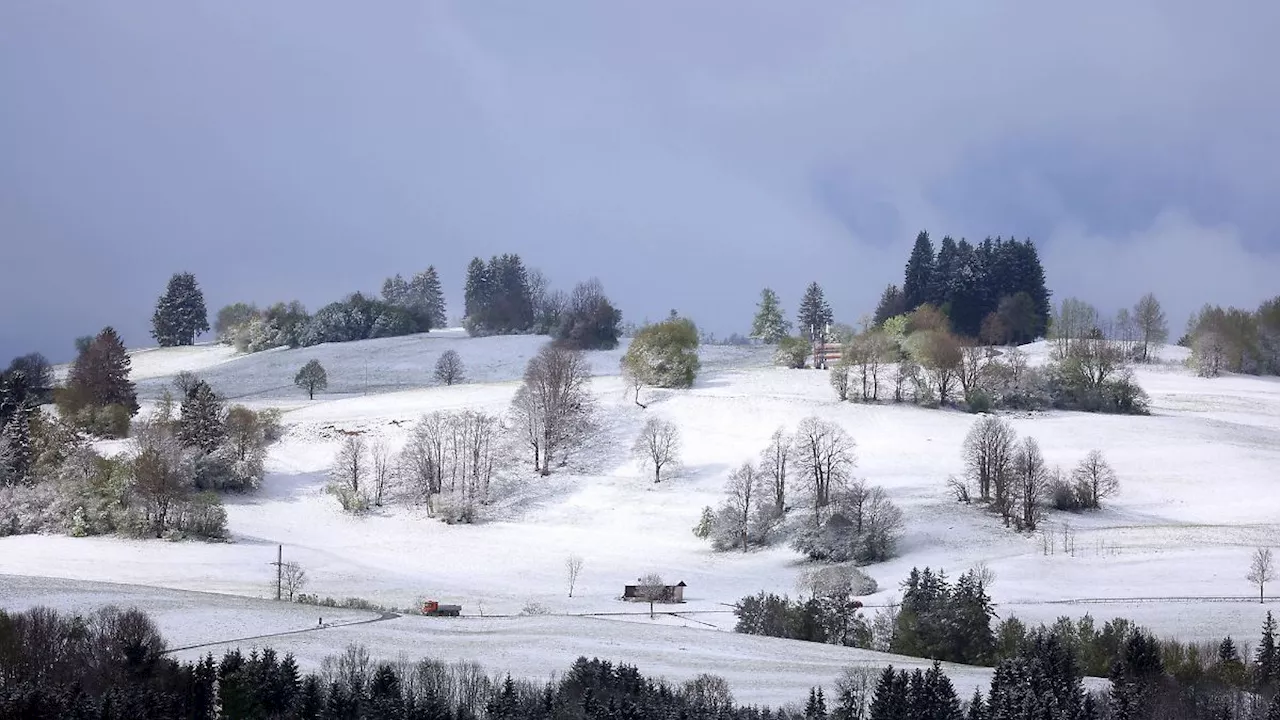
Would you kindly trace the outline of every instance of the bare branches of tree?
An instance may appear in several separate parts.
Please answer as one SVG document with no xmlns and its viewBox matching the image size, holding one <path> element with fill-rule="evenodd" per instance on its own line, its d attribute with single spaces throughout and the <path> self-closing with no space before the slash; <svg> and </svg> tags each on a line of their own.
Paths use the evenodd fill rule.
<svg viewBox="0 0 1280 720">
<path fill-rule="evenodd" d="M 393 459 L 389 447 L 384 439 L 379 438 L 369 445 L 369 453 L 373 500 L 374 505 L 382 506 L 385 492 L 394 475 Z"/>
<path fill-rule="evenodd" d="M 1009 422 L 994 416 L 984 416 L 977 420 L 965 438 L 962 452 L 966 468 L 966 476 L 977 488 L 979 501 L 990 502 L 994 499 L 997 511 L 1004 515 L 1008 505 L 1007 485 L 1013 459 L 1016 434 Z"/>
<path fill-rule="evenodd" d="M 648 573 L 638 579 L 637 586 L 637 592 L 640 598 L 649 602 L 651 619 L 654 617 L 654 603 L 663 600 L 666 594 L 666 587 L 665 582 L 660 574 L 656 573 Z"/>
<path fill-rule="evenodd" d="M 441 412 L 435 412 L 424 416 L 411 429 L 408 440 L 398 457 L 399 473 L 411 487 L 419 500 L 429 502 L 433 496 L 441 491 L 444 457 L 446 414 Z"/>
<path fill-rule="evenodd" d="M 652 470 L 655 484 L 659 482 L 665 477 L 669 478 L 679 464 L 680 444 L 679 430 L 673 422 L 656 417 L 649 417 L 632 447 L 632 451 L 643 467 Z"/>
<path fill-rule="evenodd" d="M 566 559 L 566 569 L 568 589 L 568 596 L 572 599 L 576 584 L 584 565 L 584 559 L 580 556 L 576 554 L 571 554 Z"/>
<path fill-rule="evenodd" d="M 1019 529 L 1034 531 L 1042 513 L 1041 502 L 1050 481 L 1050 475 L 1037 441 L 1033 438 L 1028 437 L 1023 439 L 1016 451 L 1013 460 L 1014 497 L 1018 506 L 1019 514 L 1016 519 Z"/>
<path fill-rule="evenodd" d="M 1265 602 L 1265 584 L 1275 578 L 1275 572 L 1272 549 L 1259 547 L 1255 549 L 1251 559 L 1251 566 L 1246 578 L 1259 588 L 1260 603 Z"/>
<path fill-rule="evenodd" d="M 459 354 L 454 349 L 448 349 L 438 358 L 434 370 L 434 376 L 437 381 L 448 386 L 462 382 L 465 378 L 465 369 Z"/>
<path fill-rule="evenodd" d="M 301 565 L 296 562 L 291 561 L 284 563 L 281 567 L 281 580 L 282 588 L 287 595 L 288 600 L 292 602 L 294 600 L 295 594 L 300 592 L 306 586 L 308 579 L 305 569 Z"/>
<path fill-rule="evenodd" d="M 786 510 L 786 502 L 787 482 L 789 469 L 788 465 L 792 455 L 792 438 L 786 434 L 785 429 L 780 426 L 771 436 L 770 443 L 762 454 L 761 467 L 771 486 L 772 499 L 777 514 L 781 515 Z"/>
<path fill-rule="evenodd" d="M 842 489 L 856 460 L 854 439 L 839 425 L 811 415 L 801 421 L 794 438 L 796 465 L 797 470 L 808 485 L 816 513 L 831 502 L 834 493 Z"/>
<path fill-rule="evenodd" d="M 362 432 L 352 432 L 345 435 L 331 471 L 330 476 L 334 482 L 331 489 L 338 498 L 344 509 L 350 512 L 359 512 L 366 508 L 367 502 L 362 484 L 369 471 L 367 460 L 368 443 Z"/>
<path fill-rule="evenodd" d="M 748 462 L 743 464 L 731 474 L 726 485 L 726 500 L 723 514 L 725 521 L 731 524 L 733 533 L 739 538 L 743 552 L 747 551 L 753 522 L 760 502 L 761 474 L 754 464 Z"/>
<path fill-rule="evenodd" d="M 1102 452 L 1097 449 L 1090 451 L 1071 473 L 1077 499 L 1082 508 L 1099 508 L 1102 499 L 1113 496 L 1119 489 L 1119 481 L 1115 472 L 1107 462 Z"/>
<path fill-rule="evenodd" d="M 593 403 L 589 390 L 591 375 L 583 352 L 548 343 L 526 366 L 524 381 L 513 402 L 512 409 L 521 433 L 533 450 L 535 466 L 542 475 L 550 475 L 553 457 L 561 458 L 584 441 L 592 430 Z"/>
<path fill-rule="evenodd" d="M 1158 300 L 1153 293 L 1147 293 L 1136 303 L 1132 315 L 1140 343 L 1139 347 L 1138 360 L 1142 362 L 1148 362 L 1153 356 L 1153 351 L 1168 340 L 1168 328 L 1166 316 Z"/>
</svg>

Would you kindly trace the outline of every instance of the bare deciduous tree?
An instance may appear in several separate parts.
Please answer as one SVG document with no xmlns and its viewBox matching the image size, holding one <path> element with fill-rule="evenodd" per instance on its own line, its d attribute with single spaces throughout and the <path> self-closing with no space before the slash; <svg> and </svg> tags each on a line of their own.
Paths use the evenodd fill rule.
<svg viewBox="0 0 1280 720">
<path fill-rule="evenodd" d="M 1260 603 L 1265 602 L 1265 584 L 1275 578 L 1272 549 L 1268 548 L 1256 548 L 1252 556 L 1251 566 L 1247 578 L 1252 583 L 1258 586 L 1259 590 Z"/>
<path fill-rule="evenodd" d="M 282 588 L 287 594 L 288 601 L 293 601 L 296 593 L 300 592 L 305 586 L 308 581 L 307 574 L 299 563 L 291 561 L 284 563 L 281 567 L 281 578 Z"/>
<path fill-rule="evenodd" d="M 642 466 L 652 470 L 655 484 L 659 482 L 665 477 L 669 478 L 679 464 L 680 440 L 678 428 L 674 423 L 657 417 L 649 417 L 632 447 L 632 452 L 639 460 Z"/>
<path fill-rule="evenodd" d="M 931 330 L 924 332 L 916 347 L 918 361 L 937 394 L 939 403 L 946 405 L 951 397 L 952 391 L 957 383 L 962 362 L 961 346 L 955 336 L 944 330 Z"/>
<path fill-rule="evenodd" d="M 1116 473 L 1107 462 L 1102 452 L 1094 449 L 1073 470 L 1072 477 L 1076 495 L 1081 506 L 1087 508 L 1099 508 L 1102 499 L 1113 496 L 1119 489 L 1119 483 Z"/>
<path fill-rule="evenodd" d="M 468 410 L 446 414 L 444 421 L 444 451 L 441 475 L 441 491 L 449 515 L 445 518 L 450 522 L 470 522 L 475 519 L 476 505 L 489 503 L 490 485 L 497 466 L 497 438 L 501 427 L 497 417 L 477 411 Z"/>
<path fill-rule="evenodd" d="M 571 554 L 566 559 L 566 569 L 568 589 L 568 596 L 572 599 L 576 583 L 584 565 L 584 561 L 582 557 L 576 554 Z"/>
<path fill-rule="evenodd" d="M 777 515 L 782 515 L 786 509 L 786 495 L 788 474 L 789 470 L 788 465 L 792 451 L 792 438 L 786 434 L 785 429 L 780 427 L 775 431 L 771 437 L 769 446 L 763 451 L 761 466 L 763 472 L 770 481 L 774 503 Z"/>
<path fill-rule="evenodd" d="M 423 416 L 410 432 L 407 443 L 398 456 L 399 472 L 402 478 L 412 486 L 419 501 L 430 502 L 432 496 L 440 492 L 445 458 L 446 415 L 440 411 Z"/>
<path fill-rule="evenodd" d="M 449 386 L 462 382 L 465 378 L 464 366 L 459 354 L 454 349 L 450 349 L 441 354 L 435 365 L 434 376 L 438 382 Z"/>
<path fill-rule="evenodd" d="M 1077 298 L 1065 298 L 1052 315 L 1050 323 L 1049 334 L 1054 343 L 1054 351 L 1060 359 L 1071 354 L 1077 342 L 1094 335 L 1099 323 L 1099 314 L 1096 308 Z"/>
<path fill-rule="evenodd" d="M 986 371 L 991 361 L 992 353 L 990 349 L 973 340 L 962 341 L 960 350 L 961 358 L 957 374 L 957 378 L 964 398 L 967 402 L 972 400 L 974 393 L 981 389 L 986 376 Z"/>
<path fill-rule="evenodd" d="M 659 573 L 648 573 L 637 580 L 637 592 L 639 597 L 649 603 L 651 620 L 654 616 L 654 603 L 664 600 L 666 596 L 666 583 Z"/>
<path fill-rule="evenodd" d="M 329 475 L 335 483 L 334 489 L 345 510 L 351 511 L 363 509 L 367 503 L 361 485 L 369 470 L 366 458 L 368 442 L 361 432 L 351 432 L 346 434 Z"/>
<path fill-rule="evenodd" d="M 542 475 L 550 475 L 553 457 L 565 455 L 585 441 L 592 429 L 593 404 L 589 389 L 591 376 L 585 355 L 580 351 L 548 344 L 526 366 L 524 381 L 513 402 L 513 411 L 522 434 L 534 451 L 535 466 Z"/>
<path fill-rule="evenodd" d="M 856 460 L 854 439 L 839 425 L 811 415 L 801 421 L 794 439 L 797 470 L 806 481 L 811 492 L 816 516 L 820 510 L 831 502 L 834 493 L 842 489 Z"/>
<path fill-rule="evenodd" d="M 739 539 L 743 553 L 748 550 L 750 533 L 760 499 L 762 474 L 753 463 L 745 462 L 731 474 L 726 485 L 726 499 L 723 516 L 732 526 L 734 533 Z"/>
<path fill-rule="evenodd" d="M 1042 512 L 1041 503 L 1049 481 L 1050 475 L 1037 441 L 1033 438 L 1028 437 L 1023 439 L 1015 454 L 1013 461 L 1013 475 L 1016 501 L 1018 505 L 1019 515 L 1017 519 L 1019 528 L 1034 532 Z"/>
<path fill-rule="evenodd" d="M 1016 434 L 1009 422 L 994 416 L 984 416 L 977 420 L 965 438 L 962 453 L 965 461 L 967 478 L 977 486 L 979 501 L 990 502 L 994 499 L 997 511 L 1004 515 L 1008 504 L 1007 490 L 1016 440 Z"/>
<path fill-rule="evenodd" d="M 1136 327 L 1139 341 L 1139 348 L 1138 359 L 1143 362 L 1150 361 L 1154 349 L 1168 340 L 1168 327 L 1165 314 L 1158 300 L 1153 293 L 1147 293 L 1136 304 L 1133 311 L 1133 321 Z"/>
<path fill-rule="evenodd" d="M 369 453 L 371 477 L 373 488 L 373 501 L 375 505 L 382 506 L 384 494 L 394 475 L 394 469 L 391 452 L 385 440 L 379 438 L 370 444 Z"/>
</svg>

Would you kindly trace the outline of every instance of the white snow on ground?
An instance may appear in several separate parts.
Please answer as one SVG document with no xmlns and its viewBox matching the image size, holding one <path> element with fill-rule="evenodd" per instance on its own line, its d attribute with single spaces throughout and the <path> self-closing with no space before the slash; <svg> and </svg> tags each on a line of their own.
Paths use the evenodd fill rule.
<svg viewBox="0 0 1280 720">
<path fill-rule="evenodd" d="M 412 506 L 391 506 L 362 519 L 344 516 L 322 487 L 342 429 L 369 429 L 399 445 L 416 417 L 433 410 L 472 407 L 498 413 L 507 407 L 525 363 L 546 339 L 525 337 L 466 338 L 455 332 L 263 353 L 214 362 L 225 350 L 209 347 L 183 349 L 188 361 L 221 392 L 258 407 L 283 407 L 290 433 L 272 449 L 266 486 L 256 495 L 227 498 L 232 544 L 138 542 L 110 538 L 18 537 L 0 539 L 0 572 L 264 596 L 277 543 L 312 576 L 311 591 L 336 597 L 359 596 L 399 608 L 429 597 L 464 604 L 464 614 L 515 614 L 531 600 L 563 613 L 636 611 L 618 600 L 623 585 L 650 570 L 689 584 L 682 610 L 703 612 L 663 622 L 732 628 L 728 603 L 761 590 L 792 593 L 802 561 L 787 548 L 716 554 L 690 532 L 703 506 L 718 504 L 727 472 L 760 451 L 775 428 L 814 414 L 839 422 L 858 440 L 858 475 L 885 488 L 905 512 L 907 527 L 899 559 L 866 568 L 883 588 L 867 604 L 888 602 L 912 566 L 944 567 L 952 577 L 983 560 L 995 571 L 997 612 L 1035 622 L 1090 613 L 1100 622 L 1122 615 L 1163 634 L 1195 639 L 1254 638 L 1268 606 L 1234 600 L 1157 600 L 1161 598 L 1257 597 L 1245 577 L 1252 547 L 1280 545 L 1280 379 L 1247 377 L 1197 378 L 1181 365 L 1186 351 L 1165 347 L 1163 364 L 1136 368 L 1137 381 L 1152 395 L 1152 417 L 1124 417 L 1055 412 L 1009 416 L 1018 433 L 1037 437 L 1049 462 L 1069 469 L 1092 448 L 1103 450 L 1122 480 L 1122 492 L 1097 514 L 1049 514 L 1044 524 L 1058 535 L 1053 554 L 1045 554 L 1041 537 L 1014 534 L 976 507 L 958 506 L 944 489 L 945 478 L 962 471 L 960 446 L 975 417 L 963 413 L 890 405 L 838 404 L 823 372 L 770 368 L 767 350 L 704 347 L 704 371 L 690 392 L 648 392 L 650 409 L 636 408 L 615 373 L 623 349 L 591 354 L 596 381 L 603 431 L 569 471 L 544 479 L 517 468 L 519 492 L 497 502 L 491 523 L 446 527 Z M 626 452 L 639 427 L 652 414 L 677 422 L 684 439 L 684 473 L 658 486 L 642 476 Z M 297 368 L 314 356 L 328 368 L 331 391 L 309 403 L 291 383 Z M 436 359 L 448 347 L 461 353 L 472 383 L 434 388 L 430 375 Z M 637 625 L 582 619 L 641 644 L 655 629 L 646 617 L 631 616 Z M 574 599 L 566 598 L 563 560 L 572 552 L 587 560 Z M 849 652 L 795 643 L 785 654 Z M 155 397 L 169 378 L 156 375 L 139 386 Z M 1060 550 L 1063 525 L 1074 531 L 1075 555 Z M 1044 361 L 1049 349 L 1042 342 L 1025 348 L 1035 361 Z M 577 630 L 562 642 L 596 648 Z M 1062 600 L 1113 599 L 1107 604 L 1062 604 Z M 382 622 L 360 632 L 391 632 Z M 321 634 L 297 642 L 322 643 Z"/>
</svg>

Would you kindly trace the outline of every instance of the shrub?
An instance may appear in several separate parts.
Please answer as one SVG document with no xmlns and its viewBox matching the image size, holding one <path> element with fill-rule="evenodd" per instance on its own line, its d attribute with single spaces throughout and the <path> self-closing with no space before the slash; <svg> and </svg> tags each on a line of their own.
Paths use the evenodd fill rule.
<svg viewBox="0 0 1280 720">
<path fill-rule="evenodd" d="M 967 411 L 974 414 L 987 413 L 993 408 L 993 401 L 990 395 L 984 390 L 976 390 L 970 394 L 967 403 Z"/>
<path fill-rule="evenodd" d="M 807 361 L 812 349 L 809 342 L 799 337 L 786 337 L 779 341 L 774 358 L 775 364 L 792 369 L 802 369 L 806 367 Z"/>
<path fill-rule="evenodd" d="M 356 514 L 366 513 L 369 509 L 370 505 L 369 498 L 362 493 L 355 492 L 347 485 L 336 483 L 332 483 L 326 486 L 326 491 L 337 498 L 343 510 L 349 513 Z"/>
</svg>

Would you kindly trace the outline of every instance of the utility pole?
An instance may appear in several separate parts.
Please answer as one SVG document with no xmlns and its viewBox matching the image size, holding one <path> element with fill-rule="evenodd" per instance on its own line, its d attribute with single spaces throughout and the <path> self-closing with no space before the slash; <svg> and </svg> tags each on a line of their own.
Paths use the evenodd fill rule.
<svg viewBox="0 0 1280 720">
<path fill-rule="evenodd" d="M 277 561 L 274 563 L 270 563 L 277 567 L 277 589 L 276 600 L 278 601 L 282 599 L 282 570 L 283 566 L 282 557 L 282 545 L 278 545 L 278 550 Z"/>
</svg>

